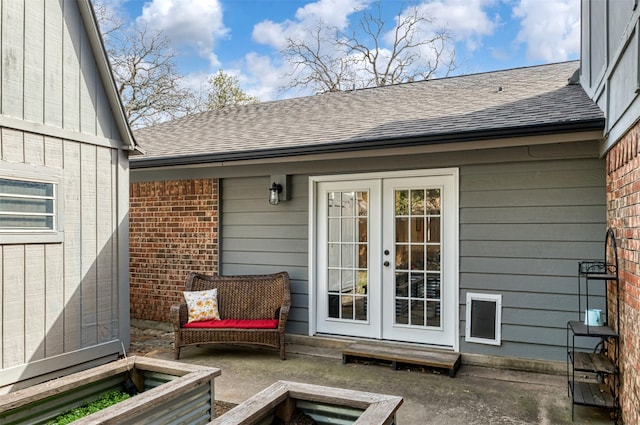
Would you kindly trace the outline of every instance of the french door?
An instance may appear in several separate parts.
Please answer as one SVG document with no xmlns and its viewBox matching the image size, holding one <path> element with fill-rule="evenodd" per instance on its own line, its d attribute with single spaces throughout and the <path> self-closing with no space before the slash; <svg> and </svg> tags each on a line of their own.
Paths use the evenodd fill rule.
<svg viewBox="0 0 640 425">
<path fill-rule="evenodd" d="M 315 322 L 317 332 L 370 338 L 416 342 L 456 348 L 458 323 L 457 302 L 457 170 L 426 171 L 424 175 L 403 176 L 395 174 L 333 177 L 329 180 L 312 182 L 314 188 L 315 264 L 313 281 L 315 288 Z"/>
</svg>

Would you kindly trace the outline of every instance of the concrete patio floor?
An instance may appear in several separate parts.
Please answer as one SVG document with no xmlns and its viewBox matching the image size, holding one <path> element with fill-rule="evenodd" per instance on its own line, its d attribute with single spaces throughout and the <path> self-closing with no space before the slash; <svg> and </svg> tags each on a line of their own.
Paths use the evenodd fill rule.
<svg viewBox="0 0 640 425">
<path fill-rule="evenodd" d="M 446 372 L 436 373 L 419 369 L 393 371 L 388 365 L 355 363 L 342 364 L 341 353 L 339 349 L 296 344 L 287 344 L 287 361 L 281 361 L 276 351 L 251 347 L 216 345 L 204 347 L 190 347 L 183 349 L 180 361 L 220 368 L 223 374 L 215 380 L 215 399 L 231 403 L 240 403 L 277 381 L 284 380 L 402 396 L 404 401 L 397 414 L 397 423 L 417 425 L 512 424 L 613 424 L 607 411 L 579 406 L 575 406 L 575 421 L 571 417 L 571 408 L 565 376 L 513 371 L 466 365 L 462 365 L 455 378 L 450 378 Z M 172 333 L 165 330 L 143 330 L 133 327 L 131 353 L 169 360 L 173 360 Z"/>
</svg>

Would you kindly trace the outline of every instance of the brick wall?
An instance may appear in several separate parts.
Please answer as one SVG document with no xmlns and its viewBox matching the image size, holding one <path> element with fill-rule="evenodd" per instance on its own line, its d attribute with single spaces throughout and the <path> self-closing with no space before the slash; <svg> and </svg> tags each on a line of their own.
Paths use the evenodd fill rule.
<svg viewBox="0 0 640 425">
<path fill-rule="evenodd" d="M 211 274 L 217 273 L 218 267 L 218 181 L 213 179 L 189 180 L 133 183 L 130 186 L 130 290 L 131 318 L 156 321 L 169 322 L 169 311 L 172 304 L 183 300 L 182 293 L 187 275 L 191 270 Z"/>
<path fill-rule="evenodd" d="M 617 241 L 620 266 L 620 297 L 621 323 L 620 327 L 621 397 L 622 416 L 625 424 L 640 424 L 640 350 L 640 157 L 639 152 L 640 122 L 621 139 L 607 155 L 607 202 L 609 226 L 614 229 Z"/>
</svg>

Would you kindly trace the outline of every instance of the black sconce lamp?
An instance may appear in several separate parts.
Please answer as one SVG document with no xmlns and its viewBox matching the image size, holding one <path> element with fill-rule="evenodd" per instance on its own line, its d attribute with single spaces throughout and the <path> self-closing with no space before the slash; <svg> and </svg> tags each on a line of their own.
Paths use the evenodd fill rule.
<svg viewBox="0 0 640 425">
<path fill-rule="evenodd" d="M 282 185 L 275 182 L 273 182 L 271 187 L 269 189 L 270 192 L 269 197 L 269 202 L 271 205 L 275 205 L 279 204 L 280 200 L 280 194 L 282 191 Z"/>
<path fill-rule="evenodd" d="M 273 183 L 269 189 L 269 203 L 272 205 L 278 205 L 281 201 L 285 201 L 289 200 L 290 176 L 288 175 L 273 175 L 270 180 Z"/>
</svg>

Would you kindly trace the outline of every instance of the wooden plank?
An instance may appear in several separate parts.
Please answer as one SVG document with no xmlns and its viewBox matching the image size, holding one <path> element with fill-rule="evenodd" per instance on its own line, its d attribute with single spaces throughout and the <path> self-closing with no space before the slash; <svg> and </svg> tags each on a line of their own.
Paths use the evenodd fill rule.
<svg viewBox="0 0 640 425">
<path fill-rule="evenodd" d="M 577 243 L 588 242 L 596 242 L 602 239 L 606 226 L 605 220 L 600 223 L 584 224 L 551 223 L 543 225 L 533 223 L 531 224 L 471 224 L 461 223 L 460 228 L 460 237 L 461 243 L 468 240 L 507 241 L 517 241 L 522 240 L 555 242 L 556 241 L 573 241 Z M 602 196 L 606 196 L 603 191 Z"/>
<path fill-rule="evenodd" d="M 4 314 L 5 309 L 4 306 L 4 289 L 5 285 L 4 278 L 4 273 L 0 273 L 0 321 Z M 2 369 L 4 364 L 4 341 L 3 326 L 0 326 L 0 369 Z M 3 271 L 5 267 L 4 256 L 4 245 L 0 245 L 0 267 Z"/>
<path fill-rule="evenodd" d="M 24 0 L 4 0 L 2 4 L 1 16 L 2 24 L 1 44 L 2 58 L 2 109 L 1 107 L 2 114 L 22 119 L 24 112 L 23 108 L 24 96 L 24 19 Z"/>
<path fill-rule="evenodd" d="M 577 352 L 571 352 L 570 355 L 573 360 L 574 369 L 579 371 L 594 372 L 600 372 L 610 374 L 614 374 L 616 369 L 611 361 L 606 355 L 599 353 Z"/>
<path fill-rule="evenodd" d="M 0 129 L 2 136 L 2 144 L 1 149 L 2 159 L 7 161 L 20 163 L 24 162 L 24 132 L 12 130 L 5 128 Z"/>
<path fill-rule="evenodd" d="M 25 16 L 29 18 L 24 21 L 25 30 L 24 39 L 24 119 L 32 122 L 43 123 L 44 119 L 44 43 L 44 25 L 45 17 L 43 0 L 30 0 L 24 2 L 24 6 Z"/>
<path fill-rule="evenodd" d="M 80 100 L 80 88 L 79 84 L 80 76 L 80 60 L 78 56 L 80 49 L 80 32 L 82 24 L 77 5 L 75 0 L 63 0 L 64 19 L 63 34 L 63 102 L 58 107 L 62 106 L 63 114 L 63 118 L 62 122 L 65 129 L 71 130 L 80 131 L 80 112 L 79 108 Z"/>
<path fill-rule="evenodd" d="M 25 249 L 23 245 L 7 245 L 3 247 L 4 252 L 3 257 L 4 289 L 2 326 L 4 330 L 2 344 L 4 355 L 2 367 L 4 369 L 20 365 L 25 363 L 25 307 Z"/>
<path fill-rule="evenodd" d="M 80 144 L 65 140 L 63 149 L 64 155 L 64 224 L 65 232 L 64 255 L 64 349 L 65 352 L 81 349 L 81 341 L 80 326 L 81 320 L 81 282 L 82 278 L 81 269 L 81 214 L 80 207 L 81 203 L 80 176 Z"/>
<path fill-rule="evenodd" d="M 591 168 L 563 170 L 562 164 L 557 164 L 558 169 L 542 171 L 529 169 L 525 171 L 521 170 L 501 170 L 499 166 L 493 173 L 471 175 L 465 174 L 461 177 L 461 191 L 478 191 L 509 190 L 513 189 L 520 190 L 546 188 L 569 188 L 605 186 L 605 167 L 600 162 L 592 162 Z"/>
<path fill-rule="evenodd" d="M 113 335 L 112 326 L 116 322 L 117 304 L 113 303 L 113 291 L 117 289 L 114 284 L 118 275 L 113 273 L 113 264 L 116 260 L 113 249 L 113 236 L 116 231 L 114 217 L 113 193 L 115 189 L 112 176 L 113 168 L 111 148 L 97 148 L 96 185 L 96 215 L 97 259 L 96 257 L 97 281 L 97 339 L 99 343 L 111 340 L 118 335 Z"/>
<path fill-rule="evenodd" d="M 592 188 L 591 187 L 583 188 L 563 188 L 520 190 L 488 191 L 464 192 L 460 192 L 460 204 L 461 208 L 472 207 L 490 207 L 501 206 L 510 207 L 526 206 L 536 207 L 541 205 L 550 206 L 564 206 L 569 205 L 577 207 L 585 205 L 602 205 L 605 201 L 604 194 L 606 190 L 604 186 Z"/>
<path fill-rule="evenodd" d="M 63 5 L 58 1 L 45 1 L 44 45 L 44 124 L 58 128 L 62 128 L 63 124 L 63 100 L 63 19 L 61 7 Z"/>
<path fill-rule="evenodd" d="M 25 317 L 29 319 L 24 322 L 25 332 L 25 360 L 29 362 L 43 359 L 45 355 L 45 297 L 46 293 L 45 288 L 45 245 L 25 245 L 25 262 L 28 266 L 25 270 Z"/>
<path fill-rule="evenodd" d="M 96 89 L 98 82 L 98 75 L 99 75 L 93 55 L 93 52 L 87 37 L 85 29 L 79 31 L 80 51 L 80 95 L 79 99 L 80 121 L 81 132 L 92 134 L 96 134 Z"/>
<path fill-rule="evenodd" d="M 398 364 L 419 365 L 437 368 L 448 369 L 450 377 L 454 377 L 460 365 L 461 357 L 459 353 L 446 352 L 421 349 L 421 350 L 395 346 L 390 346 L 372 345 L 360 343 L 350 345 L 342 351 L 343 359 L 343 363 L 347 363 L 350 358 L 365 358 L 391 361 L 393 369 L 396 370 Z"/>
<path fill-rule="evenodd" d="M 460 257 L 472 257 L 491 258 L 495 257 L 510 258 L 554 259 L 565 260 L 573 260 L 576 265 L 576 258 L 598 258 L 602 256 L 603 250 L 603 241 L 598 241 L 577 243 L 574 241 L 524 241 L 520 240 L 506 241 L 466 240 L 460 247 Z"/>
<path fill-rule="evenodd" d="M 97 236 L 96 232 L 97 226 L 97 180 L 96 147 L 82 144 L 80 148 L 81 174 L 81 236 L 81 280 L 82 346 L 86 347 L 97 343 Z"/>
<path fill-rule="evenodd" d="M 64 165 L 63 160 L 63 143 L 62 139 L 57 138 L 53 137 L 45 136 L 44 141 L 44 147 L 45 165 L 53 168 L 62 169 Z"/>
<path fill-rule="evenodd" d="M 573 400 L 575 404 L 597 407 L 608 408 L 614 408 L 615 404 L 614 399 L 609 388 L 605 385 L 596 383 L 575 381 L 570 381 L 569 385 L 573 390 Z"/>
<path fill-rule="evenodd" d="M 62 354 L 64 350 L 64 274 L 63 266 L 64 262 L 64 252 L 62 244 L 49 244 L 45 246 L 45 255 L 46 263 L 45 267 L 46 285 L 45 326 L 46 331 L 45 350 L 45 356 L 50 357 Z"/>
<path fill-rule="evenodd" d="M 606 214 L 606 206 L 602 204 L 600 205 L 582 206 L 578 207 L 574 206 L 556 206 L 552 207 L 546 206 L 512 207 L 468 207 L 460 209 L 460 221 L 469 224 L 498 223 L 510 224 L 515 223 L 523 224 L 532 223 L 544 224 L 549 223 L 590 223 L 602 221 Z"/>
<path fill-rule="evenodd" d="M 44 147 L 44 138 L 42 135 L 30 133 L 24 133 L 24 157 L 25 163 L 42 166 L 45 160 Z"/>
</svg>

